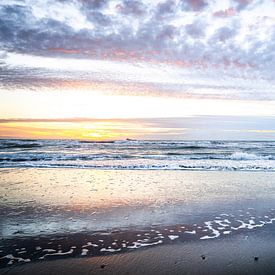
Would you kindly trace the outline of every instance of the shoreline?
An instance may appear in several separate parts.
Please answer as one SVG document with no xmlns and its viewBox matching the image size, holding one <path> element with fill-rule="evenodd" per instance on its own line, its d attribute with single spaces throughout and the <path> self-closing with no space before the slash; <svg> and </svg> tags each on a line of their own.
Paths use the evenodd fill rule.
<svg viewBox="0 0 275 275">
<path fill-rule="evenodd" d="M 247 234 L 240 234 L 220 239 L 211 240 L 207 240 L 203 242 L 193 241 L 186 243 L 176 242 L 172 244 L 149 248 L 145 248 L 125 253 L 110 254 L 102 256 L 76 258 L 53 260 L 36 263 L 29 263 L 0 269 L 0 275 L 9 274 L 66 274 L 161 274 L 274 274 L 275 270 L 275 234 L 273 228 L 250 232 Z"/>
<path fill-rule="evenodd" d="M 181 243 L 185 244 L 196 241 L 203 243 L 208 240 L 221 239 L 226 239 L 232 236 L 246 234 L 254 234 L 259 231 L 274 228 L 275 212 L 266 213 L 264 217 L 257 217 L 257 212 L 253 209 L 248 209 L 245 211 L 237 211 L 239 215 L 221 213 L 220 215 L 202 223 L 194 224 L 182 224 L 153 226 L 141 229 L 133 228 L 122 229 L 104 230 L 96 232 L 75 232 L 59 234 L 54 234 L 35 236 L 24 236 L 22 231 L 15 232 L 13 236 L 2 240 L 0 255 L 0 268 L 29 262 L 38 263 L 45 261 L 54 259 L 75 258 L 85 256 L 103 256 L 112 253 L 126 253 L 146 247 L 156 247 L 170 245 L 174 243 Z"/>
</svg>

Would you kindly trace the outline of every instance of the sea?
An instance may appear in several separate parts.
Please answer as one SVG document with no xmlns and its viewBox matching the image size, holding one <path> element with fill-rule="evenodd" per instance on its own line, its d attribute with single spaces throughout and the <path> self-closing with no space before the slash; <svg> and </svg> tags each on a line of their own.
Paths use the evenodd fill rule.
<svg viewBox="0 0 275 275">
<path fill-rule="evenodd" d="M 0 139 L 0 167 L 5 168 L 29 167 L 46 168 L 85 168 L 102 169 L 151 170 L 155 169 L 174 170 L 191 170 L 242 171 L 275 171 L 275 141 L 183 141 L 167 140 L 163 141 L 145 140 L 127 140 L 94 142 L 96 141 L 70 140 L 38 140 L 8 139 Z"/>
</svg>

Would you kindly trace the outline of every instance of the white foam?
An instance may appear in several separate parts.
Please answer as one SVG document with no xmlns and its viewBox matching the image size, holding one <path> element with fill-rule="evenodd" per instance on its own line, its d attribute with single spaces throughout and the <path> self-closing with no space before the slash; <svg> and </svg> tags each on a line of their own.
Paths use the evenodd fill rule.
<svg viewBox="0 0 275 275">
<path fill-rule="evenodd" d="M 229 226 L 226 221 L 230 222 L 227 220 L 228 219 L 224 220 L 214 220 L 215 223 L 223 227 L 228 227 Z"/>
<path fill-rule="evenodd" d="M 142 243 L 139 245 L 144 246 L 150 246 L 160 244 L 164 241 L 160 240 L 156 241 L 158 242 L 150 243 Z"/>
<path fill-rule="evenodd" d="M 191 230 L 193 231 L 186 231 L 183 233 L 192 234 L 196 234 L 196 230 Z"/>
<path fill-rule="evenodd" d="M 89 251 L 89 250 L 84 248 L 85 249 L 82 249 L 81 257 L 82 256 L 87 256 L 87 254 Z"/>
<path fill-rule="evenodd" d="M 117 249 L 107 248 L 103 248 L 99 251 L 102 252 L 112 252 L 110 253 L 121 251 L 121 248 Z"/>
<path fill-rule="evenodd" d="M 257 225 L 254 220 L 250 220 L 248 221 L 250 222 L 246 223 L 240 220 L 236 220 L 241 223 L 241 225 L 237 227 L 231 227 L 232 230 L 237 230 L 246 228 L 250 230 L 258 227 L 263 227 L 265 224 L 272 223 L 272 221 L 270 222 L 271 221 L 264 222 L 266 221 L 260 221 L 259 225 L 258 223 Z"/>
<path fill-rule="evenodd" d="M 242 152 L 237 152 L 233 153 L 230 157 L 230 159 L 235 160 L 266 160 L 270 159 L 270 156 L 265 156 L 265 157 L 254 154 Z"/>
<path fill-rule="evenodd" d="M 133 245 L 129 246 L 127 246 L 127 248 L 132 249 L 136 249 L 142 247 L 149 246 L 158 245 L 156 244 L 161 244 L 162 242 L 162 240 L 159 240 L 159 241 L 152 243 L 147 243 L 133 242 Z"/>
<path fill-rule="evenodd" d="M 54 249 L 43 249 L 43 252 L 49 252 L 47 253 L 53 252 L 53 253 L 57 251 Z"/>
<path fill-rule="evenodd" d="M 57 256 L 70 255 L 72 254 L 74 250 L 72 249 L 70 249 L 70 250 L 66 252 L 62 252 L 60 251 L 56 253 L 48 254 L 46 254 L 39 258 L 40 259 L 42 260 L 46 258 L 44 257 L 51 256 Z"/>
<path fill-rule="evenodd" d="M 206 222 L 205 223 L 207 228 L 212 231 L 213 235 L 214 236 L 204 236 L 200 238 L 202 240 L 216 238 L 220 236 L 220 232 L 212 227 L 212 222 L 210 221 Z"/>
<path fill-rule="evenodd" d="M 179 238 L 179 236 L 177 235 L 169 235 L 167 236 L 171 239 L 169 240 L 173 240 Z"/>
<path fill-rule="evenodd" d="M 271 218 L 270 221 L 267 221 L 266 224 L 272 224 L 273 222 L 274 220 L 275 222 L 275 218 Z"/>
<path fill-rule="evenodd" d="M 90 242 L 86 243 L 88 244 L 82 246 L 82 248 L 89 247 L 89 246 L 98 247 L 98 245 L 96 244 L 94 244 Z"/>
<path fill-rule="evenodd" d="M 7 264 L 11 264 L 15 261 L 13 260 L 20 262 L 26 262 L 26 263 L 31 261 L 31 260 L 27 258 L 28 259 L 26 259 L 19 257 L 15 257 L 11 254 L 7 254 L 9 255 L 6 255 L 0 258 L 1 259 L 10 259 L 10 262 Z"/>
<path fill-rule="evenodd" d="M 140 243 L 136 242 L 133 242 L 133 245 L 127 246 L 127 248 L 132 249 L 136 249 L 140 247 L 141 247 Z"/>
</svg>

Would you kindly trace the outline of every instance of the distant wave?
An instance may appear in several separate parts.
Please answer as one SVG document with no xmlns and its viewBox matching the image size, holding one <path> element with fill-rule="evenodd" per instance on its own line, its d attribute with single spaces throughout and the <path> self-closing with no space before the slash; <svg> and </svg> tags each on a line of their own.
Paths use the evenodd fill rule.
<svg viewBox="0 0 275 275">
<path fill-rule="evenodd" d="M 19 148 L 17 149 L 24 148 L 28 148 L 26 149 L 30 148 L 29 149 L 37 147 L 41 147 L 41 145 L 37 143 L 22 143 L 14 142 L 10 142 L 8 143 L 1 143 L 0 145 L 0 149 Z"/>
</svg>

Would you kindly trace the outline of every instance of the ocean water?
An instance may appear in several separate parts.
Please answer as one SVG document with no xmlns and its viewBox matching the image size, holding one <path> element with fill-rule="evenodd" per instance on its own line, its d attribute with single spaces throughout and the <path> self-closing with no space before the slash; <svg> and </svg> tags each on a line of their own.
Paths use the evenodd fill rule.
<svg viewBox="0 0 275 275">
<path fill-rule="evenodd" d="M 236 170 L 253 171 L 275 171 L 275 141 L 177 141 L 173 140 L 159 141 L 127 140 L 121 141 L 102 142 L 67 140 L 40 140 L 0 139 L 0 168 L 7 168 L 25 167 L 50 168 L 86 168 L 103 169 L 150 170 L 156 169 L 179 170 L 227 170 L 232 171 Z"/>
</svg>

